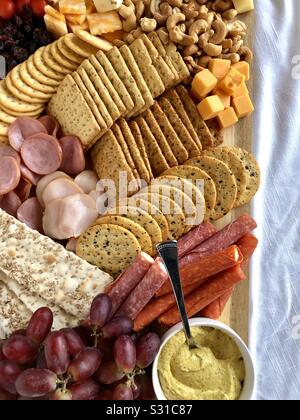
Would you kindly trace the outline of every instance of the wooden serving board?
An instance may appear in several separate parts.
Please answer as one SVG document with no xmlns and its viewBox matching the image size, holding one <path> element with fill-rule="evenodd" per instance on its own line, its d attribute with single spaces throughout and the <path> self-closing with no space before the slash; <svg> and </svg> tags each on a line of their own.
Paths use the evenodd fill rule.
<svg viewBox="0 0 300 420">
<path fill-rule="evenodd" d="M 242 338 L 248 344 L 249 334 L 249 295 L 250 291 L 249 276 L 249 270 L 246 272 L 248 280 L 237 285 L 233 295 L 228 303 L 220 320 L 235 330 Z M 249 151 L 252 151 L 252 117 L 249 117 L 242 120 L 233 128 L 226 130 L 225 139 L 225 144 L 228 145 L 241 147 Z M 243 20 L 247 25 L 248 29 L 245 44 L 246 45 L 253 49 L 253 35 L 255 16 L 255 12 L 251 12 L 244 15 L 239 15 L 238 19 Z M 217 227 L 222 228 L 236 218 L 245 213 L 251 213 L 251 206 L 249 205 L 234 210 L 230 214 L 220 221 Z M 253 100 L 253 74 L 252 71 L 250 80 L 247 84 L 250 94 Z"/>
</svg>

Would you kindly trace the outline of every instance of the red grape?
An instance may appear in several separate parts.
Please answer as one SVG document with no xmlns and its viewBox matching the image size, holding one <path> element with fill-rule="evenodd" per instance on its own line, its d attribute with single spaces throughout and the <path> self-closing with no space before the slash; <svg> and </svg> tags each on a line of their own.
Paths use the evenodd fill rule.
<svg viewBox="0 0 300 420">
<path fill-rule="evenodd" d="M 4 342 L 2 350 L 5 357 L 9 360 L 15 361 L 16 363 L 25 364 L 29 363 L 35 360 L 37 353 L 37 348 L 31 340 L 27 337 L 20 335 L 14 335 L 8 339 Z"/>
<path fill-rule="evenodd" d="M 17 335 L 26 336 L 26 329 L 21 329 L 14 331 L 11 335 L 10 337 L 16 336 Z"/>
<path fill-rule="evenodd" d="M 39 354 L 37 358 L 36 365 L 37 368 L 42 369 L 48 369 L 44 351 L 43 349 Z"/>
<path fill-rule="evenodd" d="M 44 369 L 28 369 L 21 373 L 18 378 L 16 382 L 16 389 L 19 395 L 24 397 L 35 398 L 43 397 L 44 396 L 55 391 L 57 386 L 57 378 L 56 374 L 48 370 Z"/>
<path fill-rule="evenodd" d="M 16 8 L 14 2 L 11 0 L 1 0 L 0 7 L 0 18 L 2 18 L 5 20 L 9 20 L 14 16 L 16 12 Z"/>
<path fill-rule="evenodd" d="M 113 392 L 112 400 L 133 400 L 133 393 L 130 387 L 126 384 L 121 384 L 117 385 Z"/>
<path fill-rule="evenodd" d="M 100 336 L 97 340 L 97 348 L 101 351 L 103 358 L 103 360 L 108 361 L 113 359 L 113 342 L 104 338 Z"/>
<path fill-rule="evenodd" d="M 95 400 L 98 396 L 100 392 L 100 385 L 92 379 L 90 379 L 80 384 L 75 384 L 70 387 L 70 391 L 72 395 L 72 400 Z"/>
<path fill-rule="evenodd" d="M 116 364 L 119 368 L 121 370 L 126 373 L 130 373 L 134 370 L 136 363 L 136 348 L 134 343 L 131 337 L 127 335 L 122 335 L 117 338 L 114 345 L 114 357 Z"/>
<path fill-rule="evenodd" d="M 97 326 L 95 327 L 101 328 L 105 325 L 108 320 L 109 319 L 112 307 L 112 303 L 110 298 L 108 295 L 104 294 L 99 294 L 93 301 L 91 306 L 90 313 L 90 321 L 92 326 Z"/>
<path fill-rule="evenodd" d="M 132 332 L 133 328 L 133 322 L 129 317 L 125 316 L 119 316 L 114 318 L 105 325 L 104 325 L 102 329 L 102 333 L 104 338 L 116 338 L 120 336 L 120 335 L 129 334 Z"/>
<path fill-rule="evenodd" d="M 48 369 L 49 369 L 59 375 L 66 373 L 70 360 L 68 350 L 68 344 L 63 332 L 54 332 L 49 334 L 45 341 L 44 349 L 46 361 Z"/>
<path fill-rule="evenodd" d="M 134 379 L 130 385 L 133 395 L 133 399 L 136 400 L 140 396 L 141 390 L 141 386 L 138 382 L 137 383 Z"/>
<path fill-rule="evenodd" d="M 12 394 L 16 394 L 15 384 L 16 380 L 22 371 L 20 367 L 14 362 L 12 361 L 4 360 L 0 362 L 0 386 L 6 391 Z"/>
<path fill-rule="evenodd" d="M 138 399 L 141 400 L 155 400 L 156 398 L 153 386 L 153 384 L 151 376 L 147 374 L 143 374 L 145 375 L 140 375 L 135 378 L 135 382 L 140 388 L 140 393 Z"/>
<path fill-rule="evenodd" d="M 112 400 L 113 398 L 113 390 L 109 389 L 106 389 L 102 391 L 96 399 L 97 400 Z"/>
<path fill-rule="evenodd" d="M 158 352 L 160 347 L 161 341 L 158 335 L 150 332 L 140 338 L 137 343 L 136 350 L 137 357 L 137 361 L 136 365 L 141 368 L 145 368 L 152 364 Z"/>
<path fill-rule="evenodd" d="M 41 344 L 46 338 L 50 332 L 53 324 L 53 313 L 49 308 L 45 307 L 39 309 L 32 315 L 31 319 L 27 328 L 26 335 L 33 341 L 38 344 Z"/>
<path fill-rule="evenodd" d="M 2 342 L 0 345 L 0 361 L 5 360 L 5 357 L 2 350 Z"/>
<path fill-rule="evenodd" d="M 83 342 L 81 338 L 74 329 L 68 328 L 62 330 L 63 333 L 67 342 L 68 348 L 68 350 L 70 357 L 75 357 L 81 351 L 85 348 L 85 344 Z"/>
<path fill-rule="evenodd" d="M 17 398 L 17 396 L 12 394 L 8 392 L 3 389 L 0 388 L 0 401 L 9 401 L 16 400 Z"/>
<path fill-rule="evenodd" d="M 49 400 L 58 400 L 56 401 L 65 400 L 72 400 L 72 395 L 70 391 L 66 389 L 67 390 L 57 389 L 56 391 L 49 396 Z"/>
<path fill-rule="evenodd" d="M 125 373 L 119 370 L 119 369 L 114 361 L 108 361 L 103 364 L 96 373 L 95 377 L 96 377 L 97 381 L 102 384 L 109 385 L 114 383 L 124 378 L 125 374 Z"/>
<path fill-rule="evenodd" d="M 102 359 L 102 355 L 101 351 L 95 348 L 86 348 L 79 353 L 71 362 L 68 369 L 68 373 L 71 375 L 74 382 L 83 382 L 93 376 L 95 372 L 99 369 Z"/>
<path fill-rule="evenodd" d="M 30 0 L 16 0 L 16 7 L 18 14 L 21 14 L 23 12 L 23 8 L 25 5 L 29 5 L 30 4 Z"/>
<path fill-rule="evenodd" d="M 30 2 L 30 6 L 33 13 L 36 17 L 41 18 L 45 15 L 45 8 L 47 4 L 47 1 L 45 0 L 31 0 Z"/>
</svg>

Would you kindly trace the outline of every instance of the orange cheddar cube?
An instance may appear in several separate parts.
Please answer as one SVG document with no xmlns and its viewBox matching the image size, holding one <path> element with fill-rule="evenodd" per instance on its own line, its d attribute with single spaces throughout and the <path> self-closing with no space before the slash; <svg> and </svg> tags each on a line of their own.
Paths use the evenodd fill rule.
<svg viewBox="0 0 300 420">
<path fill-rule="evenodd" d="M 207 69 L 204 70 L 196 74 L 192 83 L 192 87 L 191 91 L 193 95 L 196 98 L 200 100 L 206 97 L 216 86 L 218 81 L 214 75 Z"/>
<path fill-rule="evenodd" d="M 245 79 L 247 82 L 250 78 L 250 66 L 248 62 L 244 61 L 240 61 L 240 62 L 233 64 L 232 67 L 234 68 L 245 76 Z"/>
<path fill-rule="evenodd" d="M 249 95 L 249 92 L 247 87 L 245 83 L 245 82 L 243 83 L 237 88 L 235 92 L 232 96 L 234 98 L 241 96 L 245 96 Z"/>
<path fill-rule="evenodd" d="M 219 124 L 221 129 L 224 129 L 230 127 L 234 125 L 238 122 L 238 118 L 233 108 L 231 107 L 228 108 L 223 111 L 221 111 L 217 116 L 217 120 Z"/>
<path fill-rule="evenodd" d="M 224 110 L 224 106 L 221 101 L 217 95 L 213 95 L 206 98 L 197 106 L 198 110 L 203 120 L 208 120 L 216 117 L 220 112 Z"/>
<path fill-rule="evenodd" d="M 250 114 L 254 111 L 254 107 L 250 98 L 249 95 L 245 95 L 233 99 L 232 104 L 234 108 L 236 114 L 238 118 L 242 118 Z"/>
<path fill-rule="evenodd" d="M 234 68 L 232 66 L 231 68 L 225 77 L 225 78 L 220 81 L 218 85 L 218 89 L 220 89 L 229 95 L 232 96 L 240 85 L 245 81 L 245 76 Z"/>
<path fill-rule="evenodd" d="M 218 96 L 221 101 L 222 102 L 225 109 L 229 108 L 231 105 L 231 97 L 224 92 L 220 90 L 217 90 L 213 93 Z"/>
<path fill-rule="evenodd" d="M 213 75 L 219 80 L 222 80 L 226 75 L 229 71 L 231 66 L 231 62 L 230 60 L 220 59 L 211 59 L 208 64 L 208 68 Z"/>
</svg>

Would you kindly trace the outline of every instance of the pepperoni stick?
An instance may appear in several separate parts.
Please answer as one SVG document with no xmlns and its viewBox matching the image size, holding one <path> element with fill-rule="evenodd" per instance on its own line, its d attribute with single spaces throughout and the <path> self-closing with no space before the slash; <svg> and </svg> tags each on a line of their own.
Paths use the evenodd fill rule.
<svg viewBox="0 0 300 420">
<path fill-rule="evenodd" d="M 232 288 L 227 291 L 221 296 L 217 299 L 204 308 L 199 314 L 201 317 L 213 319 L 217 320 L 221 317 L 227 303 L 231 297 L 234 290 L 234 288 Z"/>
<path fill-rule="evenodd" d="M 254 235 L 249 233 L 249 234 L 244 235 L 241 239 L 236 242 L 236 247 L 237 245 L 243 255 L 244 258 L 243 263 L 244 267 L 246 265 L 253 254 L 258 244 L 258 240 Z"/>
<path fill-rule="evenodd" d="M 142 280 L 154 262 L 153 258 L 143 252 L 138 255 L 132 263 L 123 274 L 121 274 L 117 280 L 111 285 L 108 294 L 112 301 L 112 308 L 111 315 L 114 315 L 121 305 L 127 298 L 132 291 Z"/>
<path fill-rule="evenodd" d="M 221 296 L 239 282 L 246 279 L 246 277 L 239 264 L 237 266 L 220 273 L 213 277 L 208 281 L 186 297 L 185 302 L 188 315 L 190 318 L 203 309 L 216 299 Z M 177 307 L 175 304 L 172 308 L 159 317 L 158 321 L 165 326 L 170 327 L 174 325 L 180 321 L 180 315 Z"/>
<path fill-rule="evenodd" d="M 182 284 L 185 287 L 197 283 L 203 283 L 207 278 L 239 264 L 244 260 L 238 247 L 232 246 L 224 250 L 209 256 L 205 256 L 194 261 L 183 267 L 180 266 L 180 272 Z M 160 296 L 172 292 L 172 285 L 168 280 L 157 293 L 156 296 Z"/>
<path fill-rule="evenodd" d="M 215 226 L 208 222 L 204 222 L 192 230 L 178 241 L 179 258 L 181 258 L 188 253 L 205 241 L 217 232 Z"/>
</svg>

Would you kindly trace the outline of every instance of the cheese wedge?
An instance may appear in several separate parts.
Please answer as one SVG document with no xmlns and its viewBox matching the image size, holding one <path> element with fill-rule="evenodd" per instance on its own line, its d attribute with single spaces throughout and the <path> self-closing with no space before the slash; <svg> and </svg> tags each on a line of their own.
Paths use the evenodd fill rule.
<svg viewBox="0 0 300 420">
<path fill-rule="evenodd" d="M 123 0 L 93 0 L 97 11 L 100 12 L 105 12 L 119 9 L 121 5 L 123 2 Z"/>
<path fill-rule="evenodd" d="M 68 29 L 66 23 L 61 20 L 54 17 L 48 14 L 45 14 L 44 19 L 47 30 L 57 39 L 67 34 L 68 34 Z"/>
<path fill-rule="evenodd" d="M 52 16 L 52 17 L 62 21 L 63 22 L 67 21 L 66 20 L 64 15 L 60 13 L 60 12 L 49 5 L 45 6 L 45 13 L 50 16 Z"/>
<path fill-rule="evenodd" d="M 86 5 L 84 0 L 59 0 L 59 9 L 62 14 L 69 14 L 86 15 L 87 11 L 86 9 Z"/>
</svg>

